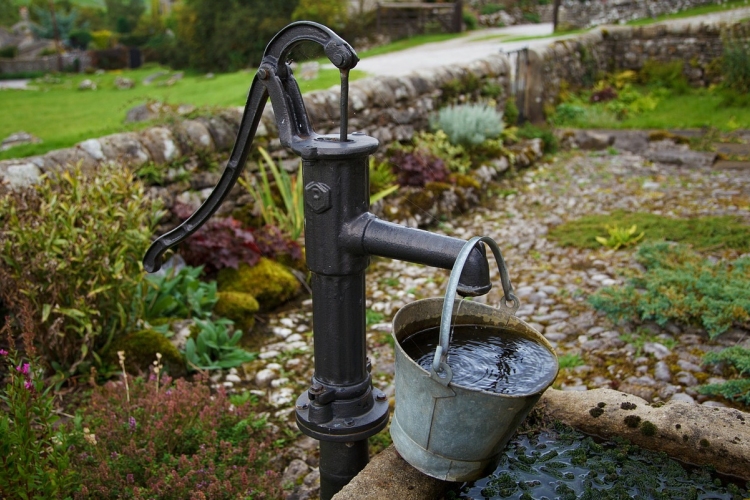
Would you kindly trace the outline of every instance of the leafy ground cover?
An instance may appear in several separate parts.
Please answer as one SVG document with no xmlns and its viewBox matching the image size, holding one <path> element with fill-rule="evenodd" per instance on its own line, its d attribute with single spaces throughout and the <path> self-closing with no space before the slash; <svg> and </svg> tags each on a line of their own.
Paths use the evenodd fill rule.
<svg viewBox="0 0 750 500">
<path fill-rule="evenodd" d="M 99 75 L 78 75 L 64 74 L 34 81 L 30 85 L 38 90 L 0 90 L 0 107 L 3 111 L 3 118 L 0 122 L 0 139 L 21 130 L 43 139 L 43 143 L 19 146 L 0 153 L 0 159 L 34 155 L 70 146 L 86 139 L 124 131 L 141 129 L 153 126 L 152 121 L 125 125 L 124 120 L 128 109 L 148 101 L 158 101 L 170 104 L 190 104 L 200 107 L 219 107 L 244 106 L 254 74 L 251 70 L 216 75 L 211 79 L 202 74 L 188 74 L 171 86 L 164 85 L 169 76 L 161 77 L 148 86 L 142 83 L 144 78 L 167 69 L 156 65 L 149 65 L 136 70 L 112 71 Z M 309 81 L 299 81 L 302 92 L 328 88 L 339 83 L 339 72 L 334 69 L 321 69 L 317 78 Z M 113 82 L 118 76 L 135 79 L 136 88 L 118 91 Z M 78 86 L 83 79 L 91 79 L 98 86 L 96 91 L 79 91 Z M 365 73 L 353 69 L 350 79 L 361 78 Z"/>
<path fill-rule="evenodd" d="M 681 219 L 645 212 L 635 212 L 615 211 L 606 215 L 597 214 L 589 215 L 561 224 L 550 230 L 549 237 L 563 246 L 594 249 L 601 247 L 601 242 L 597 241 L 597 237 L 607 237 L 607 227 L 629 228 L 635 225 L 638 232 L 644 232 L 643 241 L 652 242 L 662 240 L 683 243 L 700 250 L 727 248 L 735 249 L 744 252 L 750 251 L 750 227 L 739 218 L 730 216 L 710 216 L 687 219 Z"/>
</svg>

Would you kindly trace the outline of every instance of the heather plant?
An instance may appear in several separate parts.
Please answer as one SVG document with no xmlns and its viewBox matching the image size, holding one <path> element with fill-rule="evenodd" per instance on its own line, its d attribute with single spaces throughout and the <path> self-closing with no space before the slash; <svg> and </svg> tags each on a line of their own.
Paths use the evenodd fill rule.
<svg viewBox="0 0 750 500">
<path fill-rule="evenodd" d="M 150 379 L 140 378 L 130 381 L 128 399 L 122 382 L 111 382 L 94 390 L 90 402 L 81 412 L 73 425 L 78 436 L 82 436 L 75 445 L 71 466 L 80 474 L 80 489 L 74 498 L 225 499 L 274 499 L 282 496 L 276 473 L 267 468 L 273 438 L 264 418 L 257 417 L 252 400 L 231 402 L 223 390 L 212 393 L 205 377 L 199 375 L 192 381 L 164 377 L 160 380 L 153 373 Z"/>
<path fill-rule="evenodd" d="M 738 346 L 733 346 L 717 352 L 710 352 L 705 355 L 703 359 L 703 364 L 723 364 L 731 367 L 736 370 L 739 378 L 733 379 L 720 383 L 703 385 L 699 388 L 699 392 L 703 394 L 723 397 L 729 400 L 741 403 L 750 407 L 750 349 L 745 348 Z"/>
<path fill-rule="evenodd" d="M 160 215 L 159 205 L 148 198 L 142 184 L 123 166 L 104 166 L 93 172 L 85 171 L 79 164 L 67 171 L 43 177 L 37 185 L 24 190 L 12 192 L 0 198 L 0 257 L 5 268 L 4 275 L 22 299 L 5 301 L 29 304 L 35 323 L 27 334 L 34 336 L 42 358 L 64 374 L 87 373 L 91 364 L 99 362 L 98 353 L 103 352 L 114 337 L 129 330 L 132 319 L 129 307 L 137 293 L 143 278 L 141 259 L 150 242 L 152 230 Z"/>
<path fill-rule="evenodd" d="M 0 349 L 0 379 L 8 381 L 0 393 L 0 498 L 17 499 L 56 499 L 69 498 L 77 482 L 77 473 L 70 468 L 70 454 L 68 450 L 68 435 L 55 425 L 59 417 L 55 414 L 54 397 L 50 387 L 44 388 L 43 369 L 37 359 L 23 360 L 13 348 L 9 350 Z"/>
<path fill-rule="evenodd" d="M 637 260 L 647 270 L 641 275 L 632 279 L 630 284 L 623 287 L 605 287 L 589 298 L 590 303 L 597 309 L 605 312 L 614 320 L 652 320 L 663 326 L 670 320 L 704 327 L 712 339 L 735 325 L 748 325 L 750 321 L 750 257 L 744 257 L 728 262 L 711 262 L 684 246 L 661 242 L 653 244 L 642 244 L 636 255 Z"/>
<path fill-rule="evenodd" d="M 503 129 L 503 119 L 502 114 L 498 112 L 492 107 L 486 104 L 467 104 L 450 106 L 440 109 L 437 115 L 431 122 L 432 129 L 441 130 L 446 133 L 451 144 L 467 147 L 477 146 L 489 139 L 495 139 L 499 137 Z"/>
</svg>

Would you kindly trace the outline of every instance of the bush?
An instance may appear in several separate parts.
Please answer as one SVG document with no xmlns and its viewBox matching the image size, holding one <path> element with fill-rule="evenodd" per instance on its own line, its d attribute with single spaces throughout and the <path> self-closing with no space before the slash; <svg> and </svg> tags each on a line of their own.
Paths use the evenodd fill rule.
<svg viewBox="0 0 750 500">
<path fill-rule="evenodd" d="M 597 309 L 604 311 L 614 320 L 652 320 L 663 326 L 669 321 L 676 321 L 688 324 L 696 324 L 706 329 L 710 337 L 714 338 L 734 325 L 747 325 L 750 321 L 750 257 L 744 257 L 728 263 L 712 263 L 686 247 L 667 243 L 657 243 L 640 246 L 636 258 L 646 269 L 644 275 L 631 279 L 631 284 L 624 287 L 605 287 L 589 298 L 590 303 Z"/>
<path fill-rule="evenodd" d="M 238 220 L 228 217 L 226 218 L 211 218 L 195 233 L 183 243 L 180 249 L 180 253 L 188 265 L 199 267 L 203 267 L 208 276 L 212 276 L 221 269 L 228 267 L 237 269 L 241 262 L 253 266 L 257 263 L 261 256 L 261 252 L 250 229 L 244 228 Z"/>
<path fill-rule="evenodd" d="M 704 364 L 725 364 L 737 370 L 739 378 L 716 384 L 709 384 L 699 387 L 699 392 L 704 394 L 723 397 L 729 400 L 741 403 L 747 406 L 750 406 L 750 367 L 750 349 L 745 348 L 738 346 L 733 346 L 718 352 L 710 352 L 705 355 L 703 361 Z"/>
<path fill-rule="evenodd" d="M 137 295 L 143 278 L 141 259 L 150 243 L 150 235 L 160 213 L 158 205 L 149 200 L 142 185 L 122 166 L 101 167 L 95 172 L 84 172 L 80 165 L 56 175 L 43 177 L 38 185 L 0 198 L 0 251 L 6 277 L 17 290 L 12 312 L 17 316 L 22 307 L 28 307 L 34 320 L 33 337 L 44 359 L 58 371 L 71 374 L 76 371 L 88 373 L 90 363 L 99 361 L 98 354 L 118 335 L 128 331 L 132 325 L 130 306 Z M 22 333 L 16 325 L 14 334 Z"/>
<path fill-rule="evenodd" d="M 725 43 L 722 63 L 722 71 L 724 79 L 723 83 L 725 87 L 741 94 L 747 94 L 750 90 L 750 41 L 737 39 L 728 39 Z"/>
<path fill-rule="evenodd" d="M 542 140 L 543 144 L 543 150 L 545 154 L 553 154 L 559 149 L 559 142 L 557 138 L 554 134 L 551 129 L 547 128 L 538 127 L 528 122 L 517 130 L 516 135 L 518 138 L 531 139 L 538 138 Z"/>
<path fill-rule="evenodd" d="M 18 48 L 15 46 L 8 46 L 1 49 L 0 50 L 0 58 L 7 58 L 11 59 L 16 57 L 18 53 Z"/>
<path fill-rule="evenodd" d="M 144 300 L 136 301 L 143 305 L 143 312 L 137 316 L 148 321 L 161 318 L 195 318 L 204 319 L 209 318 L 214 307 L 218 300 L 216 282 L 203 282 L 199 278 L 203 268 L 185 266 L 177 272 L 172 267 L 162 275 L 148 275 Z"/>
<path fill-rule="evenodd" d="M 443 160 L 431 154 L 417 151 L 412 152 L 400 151 L 396 151 L 390 160 L 395 164 L 394 169 L 398 177 L 398 182 L 400 186 L 406 186 L 423 187 L 430 182 L 443 182 L 448 178 L 449 174 L 448 170 Z"/>
<path fill-rule="evenodd" d="M 682 59 L 675 60 L 667 63 L 660 61 L 650 59 L 645 62 L 639 73 L 639 78 L 642 83 L 666 88 L 680 94 L 687 92 L 689 89 L 689 85 L 683 73 L 684 63 Z"/>
<path fill-rule="evenodd" d="M 480 144 L 486 140 L 498 138 L 503 130 L 502 114 L 497 112 L 494 108 L 483 104 L 471 104 L 451 106 L 441 109 L 431 123 L 433 129 L 443 130 L 447 135 L 451 144 L 468 147 Z"/>
<path fill-rule="evenodd" d="M 467 10 L 463 10 L 462 17 L 463 23 L 467 30 L 471 31 L 477 29 L 478 23 L 476 16 Z"/>
<path fill-rule="evenodd" d="M 505 6 L 498 4 L 486 4 L 481 6 L 480 11 L 480 15 L 489 15 L 494 14 L 500 11 L 505 10 Z"/>
<path fill-rule="evenodd" d="M 503 115 L 504 122 L 508 127 L 515 126 L 518 120 L 520 113 L 515 101 L 514 97 L 510 96 L 506 101 L 505 108 Z"/>
<path fill-rule="evenodd" d="M 252 402 L 233 404 L 223 390 L 212 394 L 205 379 L 199 376 L 192 382 L 180 379 L 173 383 L 168 377 L 160 381 L 158 376 L 148 380 L 141 378 L 132 381 L 127 391 L 122 382 L 112 382 L 94 390 L 89 403 L 75 421 L 75 434 L 78 438 L 73 455 L 73 467 L 80 474 L 81 488 L 75 498 L 226 499 L 273 499 L 282 497 L 276 474 L 267 469 L 272 436 L 264 419 L 255 417 Z"/>
</svg>

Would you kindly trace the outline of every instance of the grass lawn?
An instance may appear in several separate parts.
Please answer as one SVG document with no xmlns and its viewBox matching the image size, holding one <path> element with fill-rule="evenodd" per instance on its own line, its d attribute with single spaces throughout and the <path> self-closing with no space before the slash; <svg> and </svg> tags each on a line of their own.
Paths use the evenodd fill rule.
<svg viewBox="0 0 750 500">
<path fill-rule="evenodd" d="M 68 147 L 83 140 L 129 130 L 148 128 L 152 123 L 123 124 L 127 110 L 152 99 L 173 104 L 192 104 L 196 106 L 214 106 L 223 108 L 244 105 L 254 72 L 244 71 L 227 74 L 218 74 L 211 80 L 202 75 L 187 75 L 173 86 L 160 86 L 157 82 L 165 82 L 166 76 L 147 86 L 142 83 L 144 77 L 165 69 L 152 65 L 144 69 L 111 72 L 101 75 L 60 75 L 60 83 L 30 83 L 39 90 L 0 90 L 0 107 L 3 118 L 0 122 L 0 139 L 22 130 L 41 138 L 44 142 L 40 144 L 19 146 L 0 153 L 0 159 L 41 154 L 54 149 Z M 317 79 L 309 81 L 299 81 L 302 92 L 329 88 L 339 83 L 339 72 L 333 69 L 320 71 Z M 116 76 L 124 76 L 136 80 L 136 87 L 129 90 L 117 90 L 113 83 Z M 89 78 L 97 84 L 98 91 L 77 91 L 78 84 L 85 78 Z M 353 70 L 350 79 L 362 78 L 365 73 Z"/>
<path fill-rule="evenodd" d="M 591 104 L 583 106 L 585 111 L 582 115 L 558 124 L 578 128 L 645 129 L 683 129 L 707 127 L 713 127 L 723 131 L 730 131 L 741 128 L 750 129 L 750 106 L 726 106 L 722 104 L 722 97 L 719 91 L 712 91 L 705 89 L 696 89 L 684 94 L 674 94 L 659 98 L 655 108 L 619 120 L 614 113 L 606 111 L 606 103 Z"/>
</svg>

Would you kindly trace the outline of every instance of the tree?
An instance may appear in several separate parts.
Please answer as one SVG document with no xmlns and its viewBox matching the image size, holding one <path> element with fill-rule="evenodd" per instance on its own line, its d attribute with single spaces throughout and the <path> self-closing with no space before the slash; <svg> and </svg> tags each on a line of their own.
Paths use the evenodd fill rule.
<svg viewBox="0 0 750 500">
<path fill-rule="evenodd" d="M 31 28 L 38 37 L 46 39 L 58 39 L 64 43 L 68 43 L 71 31 L 75 28 L 77 16 L 77 13 L 74 9 L 67 13 L 62 10 L 57 10 L 57 7 L 53 13 L 48 3 L 47 8 L 35 8 L 34 12 L 37 19 L 37 24 Z"/>
<path fill-rule="evenodd" d="M 139 20 L 145 11 L 145 5 L 144 0 L 105 0 L 107 16 L 107 20 L 109 27 L 120 33 L 130 33 L 137 25 Z"/>
<path fill-rule="evenodd" d="M 291 21 L 292 14 L 297 6 L 298 0 L 186 0 L 175 12 L 176 24 L 173 63 L 204 71 L 232 71 L 253 65 L 258 65 L 266 45 L 277 32 Z"/>
<path fill-rule="evenodd" d="M 292 15 L 292 20 L 308 20 L 317 22 L 335 30 L 339 30 L 345 28 L 347 17 L 348 1 L 344 0 L 300 0 L 298 5 Z"/>
<path fill-rule="evenodd" d="M 0 26 L 10 26 L 14 24 L 19 20 L 18 7 L 14 5 L 13 0 L 0 0 Z"/>
</svg>

